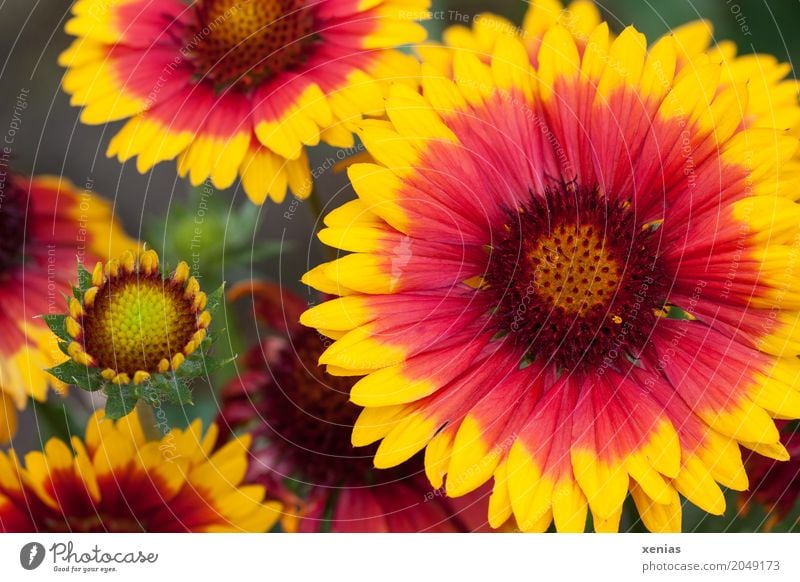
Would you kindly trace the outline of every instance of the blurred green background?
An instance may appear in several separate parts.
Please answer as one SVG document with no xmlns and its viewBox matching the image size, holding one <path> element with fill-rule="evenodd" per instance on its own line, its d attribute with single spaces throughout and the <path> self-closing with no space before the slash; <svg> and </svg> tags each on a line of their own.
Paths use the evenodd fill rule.
<svg viewBox="0 0 800 582">
<path fill-rule="evenodd" d="M 118 124 L 91 127 L 78 123 L 79 112 L 59 88 L 62 71 L 57 64 L 57 56 L 70 42 L 63 30 L 72 2 L 65 0 L 0 0 L 0 125 L 6 122 L 18 94 L 27 89 L 29 105 L 13 149 L 16 170 L 30 174 L 60 174 L 80 185 L 92 183 L 95 191 L 113 200 L 116 211 L 130 233 L 139 235 L 164 254 L 172 265 L 189 253 L 194 229 L 185 225 L 194 218 L 201 197 L 175 174 L 175 163 L 163 163 L 146 175 L 138 175 L 132 162 L 123 165 L 105 156 L 105 149 Z M 268 277 L 301 291 L 300 274 L 326 257 L 313 236 L 315 220 L 309 204 L 302 202 L 289 220 L 284 215 L 293 199 L 279 206 L 269 203 L 259 209 L 249 204 L 240 189 L 214 194 L 199 249 L 205 288 L 210 291 L 222 280 L 233 282 L 250 277 Z M 716 38 L 736 40 L 741 53 L 766 52 L 791 63 L 800 57 L 800 2 L 796 0 L 609 0 L 597 3 L 614 30 L 632 24 L 653 40 L 673 27 L 703 17 L 714 23 Z M 15 444 L 22 450 L 37 447 L 51 434 L 78 430 L 93 404 L 72 395 L 68 405 L 79 412 L 72 427 L 65 423 L 63 401 L 53 397 L 48 405 L 30 408 L 21 419 L 22 431 Z M 736 518 L 736 503 L 731 497 L 727 516 L 714 519 L 687 507 L 685 529 L 692 531 L 757 531 L 766 515 L 754 509 L 746 519 Z M 519 23 L 529 3 L 521 0 L 434 0 L 434 10 L 455 10 L 468 16 L 491 10 Z M 228 353 L 241 353 L 247 346 L 242 338 L 253 337 L 253 327 L 247 306 L 236 306 L 237 316 L 230 308 L 225 326 L 236 331 L 231 341 L 217 348 Z M 190 410 L 173 410 L 170 417 L 177 426 L 198 415 L 210 420 L 216 411 L 215 391 L 206 386 L 195 389 L 197 406 Z M 343 175 L 327 174 L 319 189 L 324 204 L 330 209 L 353 196 Z M 450 24 L 446 18 L 428 22 L 431 38 L 438 39 L 442 29 Z M 322 147 L 312 152 L 312 165 L 331 154 Z M 777 530 L 787 530 L 800 514 L 798 507 Z M 641 530 L 627 510 L 623 529 Z M 211 379 L 218 389 L 224 376 Z M 225 375 L 237 373 L 231 365 Z"/>
</svg>

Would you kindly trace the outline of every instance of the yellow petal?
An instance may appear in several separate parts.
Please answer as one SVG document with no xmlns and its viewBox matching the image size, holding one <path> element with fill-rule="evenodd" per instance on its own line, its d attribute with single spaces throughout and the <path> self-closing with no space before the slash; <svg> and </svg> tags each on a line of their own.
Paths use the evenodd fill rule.
<svg viewBox="0 0 800 582">
<path fill-rule="evenodd" d="M 439 426 L 433 419 L 426 417 L 420 413 L 412 413 L 393 427 L 380 444 L 374 458 L 375 468 L 388 468 L 393 467 L 409 459 L 428 444 L 435 434 Z"/>
<path fill-rule="evenodd" d="M 631 494 L 643 523 L 649 531 L 659 533 L 677 533 L 681 531 L 681 523 L 682 509 L 678 492 L 670 487 L 669 503 L 657 503 L 647 496 L 642 489 L 635 484 L 631 485 Z"/>
<path fill-rule="evenodd" d="M 574 449 L 570 451 L 574 475 L 585 495 L 595 517 L 608 519 L 615 515 L 620 509 L 628 492 L 629 480 L 628 473 L 621 463 L 611 464 L 603 459 L 599 459 L 593 452 Z"/>
<path fill-rule="evenodd" d="M 447 494 L 452 497 L 458 497 L 466 494 L 478 488 L 491 478 L 501 459 L 501 452 L 488 447 L 483 436 L 484 432 L 482 426 L 471 416 L 467 414 L 458 429 L 453 446 L 446 485 Z"/>
<path fill-rule="evenodd" d="M 547 31 L 543 38 L 539 54 L 539 80 L 540 94 L 543 100 L 547 101 L 553 96 L 555 84 L 558 79 L 570 79 L 579 74 L 581 66 L 578 50 L 572 35 L 564 28 L 559 25 Z"/>
</svg>

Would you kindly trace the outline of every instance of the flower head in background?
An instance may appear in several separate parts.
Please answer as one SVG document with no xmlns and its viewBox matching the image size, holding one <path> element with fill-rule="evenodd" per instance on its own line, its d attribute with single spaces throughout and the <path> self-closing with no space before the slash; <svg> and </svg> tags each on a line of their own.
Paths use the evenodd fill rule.
<svg viewBox="0 0 800 582">
<path fill-rule="evenodd" d="M 574 37 L 578 50 L 583 50 L 590 34 L 602 21 L 600 12 L 596 4 L 591 0 L 575 0 L 565 7 L 560 0 L 534 0 L 529 3 L 521 27 L 502 16 L 488 12 L 475 15 L 471 20 L 472 27 L 460 24 L 448 27 L 443 32 L 443 43 L 430 42 L 419 45 L 416 49 L 428 66 L 446 73 L 452 71 L 453 55 L 458 51 L 470 52 L 482 61 L 488 63 L 498 40 L 505 37 L 518 39 L 523 45 L 534 63 L 545 32 L 557 24 L 570 30 Z"/>
<path fill-rule="evenodd" d="M 348 393 L 355 379 L 328 375 L 316 363 L 324 348 L 323 338 L 316 332 L 300 326 L 296 321 L 308 305 L 288 290 L 262 281 L 235 286 L 229 295 L 230 300 L 252 293 L 256 317 L 281 335 L 270 335 L 248 353 L 244 361 L 244 371 L 224 389 L 218 423 L 223 430 L 250 431 L 254 439 L 249 478 L 267 484 L 271 494 L 279 497 L 286 507 L 282 522 L 285 531 L 386 532 L 425 532 L 479 530 L 484 528 L 487 492 L 472 496 L 457 510 L 439 493 L 426 484 L 420 463 L 410 463 L 392 471 L 376 471 L 371 463 L 375 448 L 357 449 L 352 446 L 350 435 L 359 410 L 348 401 Z"/>
<path fill-rule="evenodd" d="M 262 485 L 243 483 L 248 466 L 249 437 L 243 436 L 217 448 L 217 428 L 213 424 L 203 435 L 199 419 L 185 430 L 173 429 L 159 441 L 146 441 L 136 412 L 114 424 L 101 410 L 89 419 L 84 440 L 74 436 L 69 444 L 54 438 L 48 441 L 43 451 L 28 452 L 22 463 L 14 451 L 0 453 L 0 532 L 266 532 L 279 519 L 280 503 L 264 501 L 266 491 Z"/>
<path fill-rule="evenodd" d="M 796 508 L 800 497 L 800 433 L 797 429 L 793 430 L 788 422 L 780 422 L 781 440 L 791 459 L 785 462 L 778 462 L 761 456 L 751 455 L 745 462 L 750 478 L 750 490 L 739 495 L 740 510 L 746 515 L 754 504 L 762 506 L 768 516 L 762 527 L 762 531 L 771 531 Z"/>
<path fill-rule="evenodd" d="M 222 287 L 209 297 L 190 273 L 187 263 L 181 262 L 168 278 L 160 271 L 158 255 L 151 249 L 136 256 L 128 250 L 119 258 L 95 265 L 91 274 L 79 267 L 79 283 L 68 303 L 69 315 L 48 316 L 44 319 L 60 340 L 60 347 L 72 359 L 48 371 L 60 380 L 91 391 L 104 389 L 109 399 L 106 406 L 106 416 L 115 420 L 131 412 L 140 398 L 158 407 L 163 400 L 180 404 L 191 403 L 190 380 L 208 373 L 214 363 L 205 359 L 212 340 L 208 332 L 213 311 L 220 302 Z"/>
<path fill-rule="evenodd" d="M 384 79 L 412 79 L 415 84 L 419 64 L 393 47 L 425 39 L 425 29 L 414 20 L 424 16 L 430 0 L 197 0 L 189 3 L 179 0 L 78 0 L 65 30 L 77 38 L 59 60 L 68 70 L 62 83 L 75 105 L 83 106 L 82 121 L 95 125 L 128 118 L 127 123 L 111 142 L 108 152 L 123 161 L 136 157 L 140 173 L 161 161 L 177 158 L 179 173 L 198 185 L 209 177 L 217 188 L 231 187 L 238 175 L 248 196 L 257 204 L 269 197 L 280 203 L 289 188 L 296 197 L 308 197 L 312 182 L 305 149 L 322 141 L 338 147 L 352 147 L 352 124 L 363 115 L 383 112 Z"/>
<path fill-rule="evenodd" d="M 319 359 L 333 375 L 366 375 L 351 388 L 351 401 L 363 407 L 352 434 L 359 447 L 379 441 L 375 466 L 391 468 L 425 449 L 425 469 L 431 482 L 456 498 L 494 480 L 488 520 L 496 526 L 513 514 L 524 531 L 583 531 L 591 513 L 596 531 L 618 530 L 624 500 L 631 495 L 645 525 L 655 532 L 681 529 L 681 495 L 707 512 L 720 515 L 726 508 L 720 484 L 741 491 L 749 485 L 739 445 L 775 459 L 789 458 L 772 419 L 800 417 L 800 329 L 800 278 L 794 264 L 800 238 L 798 139 L 792 135 L 800 118 L 796 81 L 781 81 L 790 69 L 758 55 L 738 58 L 728 44 L 709 48 L 711 32 L 702 22 L 666 36 L 648 48 L 645 38 L 630 26 L 614 39 L 603 22 L 583 36 L 564 24 L 553 23 L 536 43 L 501 34 L 485 59 L 472 50 L 452 49 L 452 71 L 423 63 L 422 94 L 394 85 L 387 103 L 388 121 L 365 122 L 360 134 L 375 164 L 354 164 L 348 171 L 359 198 L 328 214 L 322 242 L 353 253 L 309 271 L 304 280 L 317 289 L 343 296 L 306 311 L 301 320 L 334 340 Z"/>
<path fill-rule="evenodd" d="M 65 390 L 65 385 L 50 378 L 44 369 L 66 360 L 45 324 L 36 315 L 59 312 L 63 295 L 69 292 L 77 261 L 92 264 L 112 253 L 118 253 L 127 248 L 136 248 L 138 243 L 128 238 L 120 224 L 114 220 L 110 205 L 97 195 L 77 188 L 66 179 L 47 176 L 27 178 L 9 171 L 0 181 L 0 330 L 0 444 L 8 441 L 16 431 L 17 410 L 24 410 L 29 396 L 43 402 L 47 395 L 49 385 Z"/>
</svg>

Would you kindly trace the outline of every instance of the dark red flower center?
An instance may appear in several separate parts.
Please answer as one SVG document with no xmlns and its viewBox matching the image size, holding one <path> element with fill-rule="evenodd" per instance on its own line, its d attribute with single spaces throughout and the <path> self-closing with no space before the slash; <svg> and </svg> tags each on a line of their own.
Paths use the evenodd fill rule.
<svg viewBox="0 0 800 582">
<path fill-rule="evenodd" d="M 27 193 L 11 175 L 7 174 L 0 176 L 0 277 L 16 266 L 23 262 L 26 229 Z"/>
<path fill-rule="evenodd" d="M 246 429 L 269 440 L 265 447 L 276 453 L 279 472 L 305 483 L 326 486 L 339 486 L 353 483 L 362 485 L 372 466 L 372 451 L 354 449 L 351 443 L 351 432 L 360 410 L 349 401 L 349 392 L 356 379 L 329 375 L 317 363 L 325 347 L 317 332 L 308 329 L 294 331 L 291 340 L 273 337 L 249 354 L 248 366 L 250 370 L 225 390 L 222 413 L 227 423 L 235 429 Z"/>
<path fill-rule="evenodd" d="M 313 41 L 315 24 L 314 13 L 306 4 L 306 0 L 202 0 L 197 3 L 197 23 L 185 40 L 197 72 L 198 77 L 210 80 L 219 85 L 235 84 L 246 87 L 297 64 L 304 59 L 308 43 Z"/>
<path fill-rule="evenodd" d="M 658 230 L 651 225 L 643 225 L 629 202 L 606 199 L 597 189 L 564 184 L 533 195 L 521 207 L 507 211 L 502 231 L 492 246 L 485 280 L 496 299 L 495 319 L 499 332 L 524 348 L 529 358 L 552 363 L 568 369 L 601 364 L 619 365 L 622 358 L 637 359 L 657 318 L 657 311 L 665 306 L 668 284 L 658 260 Z"/>
</svg>

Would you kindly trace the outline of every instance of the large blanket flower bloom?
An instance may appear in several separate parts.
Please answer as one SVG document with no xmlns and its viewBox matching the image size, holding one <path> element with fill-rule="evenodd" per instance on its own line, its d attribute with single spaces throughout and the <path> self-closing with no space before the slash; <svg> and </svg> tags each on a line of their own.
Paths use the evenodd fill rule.
<svg viewBox="0 0 800 582">
<path fill-rule="evenodd" d="M 320 239 L 351 254 L 310 271 L 304 281 L 322 291 L 343 296 L 308 310 L 301 320 L 335 340 L 319 360 L 335 375 L 365 375 L 351 390 L 351 400 L 364 408 L 353 430 L 354 445 L 381 441 L 374 459 L 378 467 L 392 467 L 424 449 L 427 477 L 451 496 L 462 496 L 493 479 L 489 520 L 500 525 L 512 514 L 524 531 L 584 531 L 590 513 L 596 531 L 617 530 L 624 500 L 630 493 L 646 526 L 655 532 L 680 529 L 682 496 L 713 515 L 726 509 L 721 485 L 742 491 L 749 486 L 739 446 L 778 459 L 788 458 L 772 419 L 800 417 L 800 332 L 800 278 L 796 264 L 800 232 L 800 207 L 794 202 L 798 189 L 796 81 L 781 81 L 789 69 L 761 56 L 736 57 L 728 44 L 710 48 L 710 30 L 700 22 L 650 45 L 632 26 L 613 39 L 605 22 L 586 32 L 555 19 L 534 39 L 498 34 L 487 56 L 469 48 L 450 48 L 451 65 L 423 65 L 422 94 L 395 85 L 387 102 L 388 121 L 365 123 L 360 134 L 375 163 L 352 165 L 348 171 L 359 198 L 328 214 Z"/>
</svg>

